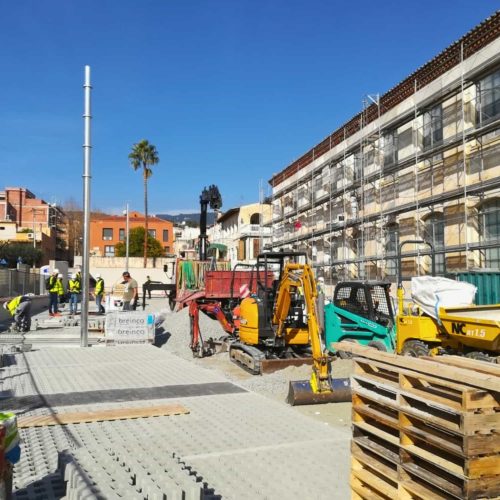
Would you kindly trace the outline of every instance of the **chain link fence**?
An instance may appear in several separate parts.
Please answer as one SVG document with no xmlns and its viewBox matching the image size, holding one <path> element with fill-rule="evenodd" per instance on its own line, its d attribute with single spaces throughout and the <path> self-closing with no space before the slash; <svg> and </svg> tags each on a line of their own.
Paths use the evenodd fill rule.
<svg viewBox="0 0 500 500">
<path fill-rule="evenodd" d="M 31 293 L 38 295 L 41 291 L 41 281 L 42 277 L 37 273 L 28 272 L 12 269 L 0 269 L 0 297 L 9 297 Z"/>
</svg>

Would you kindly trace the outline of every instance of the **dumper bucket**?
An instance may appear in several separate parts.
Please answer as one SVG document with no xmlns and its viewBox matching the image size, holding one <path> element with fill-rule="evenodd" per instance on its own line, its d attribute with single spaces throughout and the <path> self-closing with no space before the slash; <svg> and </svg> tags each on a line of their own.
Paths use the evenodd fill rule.
<svg viewBox="0 0 500 500">
<path fill-rule="evenodd" d="M 309 380 L 295 381 L 291 381 L 289 384 L 289 392 L 286 400 L 288 404 L 293 406 L 300 405 L 308 405 L 338 402 L 351 402 L 351 393 L 350 378 L 341 378 L 339 379 L 331 379 L 331 391 L 326 391 L 315 393 L 312 389 Z"/>
</svg>

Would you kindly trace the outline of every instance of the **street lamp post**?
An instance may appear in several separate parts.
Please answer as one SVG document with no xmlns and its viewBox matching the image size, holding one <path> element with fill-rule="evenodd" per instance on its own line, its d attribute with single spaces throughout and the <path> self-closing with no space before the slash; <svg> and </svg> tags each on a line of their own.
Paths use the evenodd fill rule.
<svg viewBox="0 0 500 500">
<path fill-rule="evenodd" d="M 126 254 L 125 269 L 127 273 L 129 270 L 129 205 L 127 202 L 126 207 L 126 211 L 125 209 L 124 213 L 126 216 L 126 229 L 125 233 L 126 243 Z"/>
</svg>

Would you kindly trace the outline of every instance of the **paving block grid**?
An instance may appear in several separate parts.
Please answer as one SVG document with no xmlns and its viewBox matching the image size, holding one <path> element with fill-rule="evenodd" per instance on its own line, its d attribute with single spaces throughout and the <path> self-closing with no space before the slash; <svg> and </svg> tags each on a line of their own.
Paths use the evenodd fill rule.
<svg viewBox="0 0 500 500">
<path fill-rule="evenodd" d="M 22 457 L 14 471 L 15 499 L 69 498 L 73 499 L 94 498 L 264 499 L 349 498 L 349 429 L 332 428 L 298 413 L 292 408 L 251 392 L 236 392 L 215 395 L 211 394 L 160 400 L 109 401 L 27 410 L 22 415 L 44 415 L 52 412 L 87 411 L 179 402 L 191 411 L 186 415 L 171 416 L 21 429 Z M 143 388 L 183 384 L 200 385 L 228 381 L 218 373 L 202 368 L 152 346 L 78 349 L 50 348 L 13 355 L 1 371 L 1 391 L 4 396 L 17 397 L 132 388 Z"/>
</svg>

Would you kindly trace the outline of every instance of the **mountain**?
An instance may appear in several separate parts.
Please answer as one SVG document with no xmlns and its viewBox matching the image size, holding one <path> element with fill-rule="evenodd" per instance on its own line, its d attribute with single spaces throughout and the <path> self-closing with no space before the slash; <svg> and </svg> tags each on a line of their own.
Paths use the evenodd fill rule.
<svg viewBox="0 0 500 500">
<path fill-rule="evenodd" d="M 182 213 L 177 215 L 165 214 L 156 214 L 156 217 L 173 222 L 179 224 L 185 221 L 187 225 L 198 227 L 200 218 L 200 213 Z M 213 212 L 209 212 L 207 215 L 207 224 L 210 225 L 215 222 L 216 214 Z"/>
</svg>

